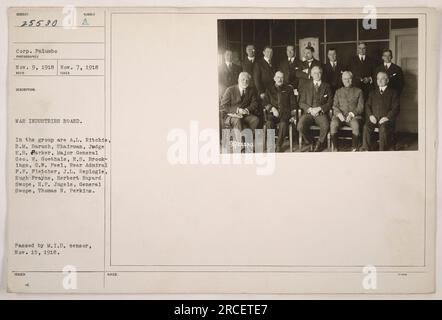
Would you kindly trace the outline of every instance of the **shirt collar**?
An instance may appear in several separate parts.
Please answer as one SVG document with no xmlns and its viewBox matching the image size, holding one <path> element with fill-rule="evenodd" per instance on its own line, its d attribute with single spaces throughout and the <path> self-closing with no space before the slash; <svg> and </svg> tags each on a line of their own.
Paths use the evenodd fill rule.
<svg viewBox="0 0 442 320">
<path fill-rule="evenodd" d="M 321 80 L 316 81 L 315 79 L 313 82 L 315 86 L 317 84 L 319 87 L 321 84 Z"/>
<path fill-rule="evenodd" d="M 268 58 L 264 57 L 264 60 L 268 63 L 270 64 L 270 60 Z"/>
<path fill-rule="evenodd" d="M 256 57 L 248 57 L 248 60 L 253 62 L 255 58 Z"/>
<path fill-rule="evenodd" d="M 387 84 L 386 86 L 380 87 L 379 88 L 380 90 L 385 91 L 387 87 Z"/>
<path fill-rule="evenodd" d="M 384 63 L 384 66 L 386 66 L 390 67 L 392 63 L 390 62 L 388 63 Z"/>
</svg>

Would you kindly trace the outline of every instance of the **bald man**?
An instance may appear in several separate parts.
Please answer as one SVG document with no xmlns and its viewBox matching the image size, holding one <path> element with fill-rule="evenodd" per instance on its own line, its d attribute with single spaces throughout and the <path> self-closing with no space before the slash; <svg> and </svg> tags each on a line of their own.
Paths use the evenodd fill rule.
<svg viewBox="0 0 442 320">
<path fill-rule="evenodd" d="M 386 72 L 382 71 L 377 73 L 376 78 L 378 87 L 372 90 L 369 95 L 365 105 L 366 113 L 368 119 L 364 127 L 363 138 L 363 143 L 362 150 L 366 151 L 373 150 L 372 136 L 375 128 L 379 128 L 379 151 L 388 151 L 392 146 L 396 117 L 399 115 L 400 107 L 399 93 L 389 86 L 389 78 Z"/>
<path fill-rule="evenodd" d="M 255 130 L 259 123 L 259 119 L 256 115 L 257 111 L 257 95 L 256 90 L 252 87 L 250 85 L 251 76 L 246 72 L 240 72 L 238 79 L 238 84 L 227 88 L 221 100 L 221 109 L 223 113 L 224 121 L 227 125 L 234 129 L 242 130 L 246 127 Z"/>
<path fill-rule="evenodd" d="M 274 129 L 278 127 L 278 137 L 276 149 L 276 152 L 281 152 L 284 140 L 288 133 L 289 121 L 295 114 L 297 106 L 297 101 L 294 95 L 294 90 L 292 86 L 285 84 L 285 75 L 280 71 L 276 71 L 274 78 L 274 84 L 265 91 L 264 104 L 267 114 L 267 119 L 266 124 L 268 129 Z"/>
</svg>

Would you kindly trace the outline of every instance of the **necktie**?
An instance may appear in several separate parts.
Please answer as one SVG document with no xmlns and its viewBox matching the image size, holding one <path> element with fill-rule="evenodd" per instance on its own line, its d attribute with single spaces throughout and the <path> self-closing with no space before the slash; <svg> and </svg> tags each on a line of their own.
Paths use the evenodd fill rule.
<svg viewBox="0 0 442 320">
<path fill-rule="evenodd" d="M 383 89 L 380 89 L 380 93 L 381 95 L 385 92 L 384 91 Z"/>
<path fill-rule="evenodd" d="M 387 64 L 384 65 L 385 67 L 386 72 L 388 69 L 388 65 Z"/>
<path fill-rule="evenodd" d="M 241 89 L 240 92 L 240 101 L 243 102 L 244 101 L 245 93 L 245 89 Z"/>
<path fill-rule="evenodd" d="M 281 87 L 279 86 L 277 86 L 277 101 L 278 109 L 280 108 L 281 100 Z"/>
<path fill-rule="evenodd" d="M 336 62 L 332 62 L 332 67 L 334 71 L 336 68 Z"/>
<path fill-rule="evenodd" d="M 319 84 L 316 82 L 315 81 L 314 87 L 316 92 L 317 92 L 319 88 Z"/>
</svg>

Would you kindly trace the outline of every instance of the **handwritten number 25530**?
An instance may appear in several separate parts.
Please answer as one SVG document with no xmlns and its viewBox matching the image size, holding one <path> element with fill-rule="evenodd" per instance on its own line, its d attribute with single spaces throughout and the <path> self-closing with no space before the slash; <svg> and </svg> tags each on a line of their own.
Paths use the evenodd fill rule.
<svg viewBox="0 0 442 320">
<path fill-rule="evenodd" d="M 55 27 L 57 24 L 57 20 L 39 20 L 34 19 L 30 20 L 24 20 L 20 26 L 21 27 Z"/>
</svg>

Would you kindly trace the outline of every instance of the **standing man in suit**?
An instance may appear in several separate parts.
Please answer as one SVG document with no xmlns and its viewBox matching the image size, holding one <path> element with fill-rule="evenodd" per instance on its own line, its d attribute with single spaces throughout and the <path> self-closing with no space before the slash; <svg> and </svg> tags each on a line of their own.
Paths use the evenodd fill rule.
<svg viewBox="0 0 442 320">
<path fill-rule="evenodd" d="M 232 51 L 228 49 L 224 54 L 224 62 L 219 68 L 218 75 L 219 79 L 219 94 L 221 98 L 225 91 L 229 87 L 236 84 L 238 80 L 238 77 L 242 69 L 237 65 L 233 63 L 233 55 Z"/>
<path fill-rule="evenodd" d="M 285 77 L 281 71 L 277 71 L 274 78 L 275 84 L 267 88 L 264 99 L 264 104 L 267 115 L 266 124 L 268 129 L 274 129 L 279 125 L 276 153 L 281 151 L 284 140 L 288 133 L 289 123 L 290 120 L 295 114 L 297 106 L 297 101 L 293 91 L 294 91 L 292 86 L 285 83 L 284 79 Z"/>
<path fill-rule="evenodd" d="M 296 72 L 296 76 L 299 80 L 298 87 L 299 91 L 301 91 L 304 84 L 309 84 L 311 81 L 311 72 L 312 68 L 316 66 L 321 67 L 321 63 L 313 57 L 314 52 L 314 48 L 309 46 L 307 46 L 304 50 L 304 59 L 300 64 L 300 66 Z"/>
<path fill-rule="evenodd" d="M 314 149 L 315 152 L 320 152 L 326 148 L 326 139 L 329 129 L 329 121 L 328 113 L 332 106 L 332 93 L 329 85 L 321 80 L 322 76 L 322 68 L 319 66 L 314 66 L 311 71 L 311 75 L 312 81 L 304 85 L 303 89 L 300 93 L 300 97 L 299 106 L 303 109 L 304 113 L 301 117 L 298 124 L 298 130 L 308 145 L 311 144 L 313 140 L 311 136 L 310 127 L 314 123 L 320 127 L 320 133 L 319 140 Z"/>
<path fill-rule="evenodd" d="M 391 142 L 394 134 L 394 123 L 399 113 L 400 107 L 399 95 L 394 89 L 389 86 L 389 79 L 387 74 L 384 70 L 377 74 L 377 85 L 379 86 L 371 91 L 365 105 L 368 120 L 364 126 L 363 139 L 363 144 L 362 148 L 364 151 L 368 150 L 372 150 L 372 137 L 375 127 L 379 128 L 379 151 L 389 150 L 391 146 Z"/>
<path fill-rule="evenodd" d="M 279 65 L 278 70 L 282 72 L 284 76 L 284 83 L 292 86 L 294 89 L 298 89 L 298 80 L 296 76 L 296 72 L 301 66 L 301 62 L 297 58 L 295 54 L 295 49 L 293 45 L 289 45 L 286 49 L 287 58 L 282 60 Z"/>
<path fill-rule="evenodd" d="M 255 46 L 251 44 L 250 44 L 246 46 L 246 52 L 247 56 L 245 58 L 242 62 L 242 71 L 247 73 L 251 75 L 251 81 L 250 86 L 254 86 L 253 79 L 253 71 L 256 60 L 255 53 Z"/>
<path fill-rule="evenodd" d="M 323 68 L 324 72 L 324 76 L 323 77 L 324 81 L 330 85 L 333 95 L 337 89 L 341 88 L 343 84 L 342 79 L 343 72 L 346 70 L 344 66 L 341 62 L 337 60 L 337 53 L 335 48 L 329 48 L 327 54 L 328 62 L 324 64 Z"/>
<path fill-rule="evenodd" d="M 256 116 L 257 108 L 256 90 L 248 84 L 250 84 L 251 76 L 246 72 L 241 72 L 239 75 L 237 85 L 230 86 L 225 92 L 221 101 L 221 110 L 223 114 L 225 124 L 240 131 L 245 127 L 255 130 L 257 128 L 259 121 L 258 117 Z"/>
<path fill-rule="evenodd" d="M 392 62 L 393 55 L 391 49 L 385 49 L 382 54 L 382 58 L 384 62 L 383 64 L 378 66 L 375 73 L 376 74 L 381 71 L 386 72 L 389 78 L 389 82 L 388 87 L 395 89 L 399 96 L 401 95 L 404 85 L 404 81 L 403 72 L 401 68 L 397 65 Z"/>
<path fill-rule="evenodd" d="M 273 51 L 270 46 L 266 46 L 263 51 L 263 58 L 255 63 L 253 72 L 254 78 L 254 83 L 257 89 L 259 95 L 262 100 L 264 98 L 266 89 L 274 84 L 274 80 L 273 80 L 275 73 L 275 69 L 272 63 Z"/>
<path fill-rule="evenodd" d="M 364 94 L 364 99 L 366 100 L 373 86 L 374 78 L 375 64 L 374 60 L 370 57 L 366 55 L 367 47 L 365 43 L 359 42 L 357 50 L 357 55 L 353 57 L 350 61 L 349 65 L 349 69 L 353 74 L 353 82 L 354 86 L 361 88 Z"/>
<path fill-rule="evenodd" d="M 364 109 L 364 102 L 362 90 L 352 86 L 352 80 L 353 76 L 350 71 L 344 71 L 342 75 L 342 82 L 344 87 L 338 89 L 334 95 L 333 108 L 333 115 L 330 126 L 331 137 L 333 142 L 334 150 L 338 151 L 338 130 L 344 124 L 351 127 L 352 131 L 352 151 L 357 151 L 359 146 L 360 126 L 360 121 L 361 121 Z"/>
</svg>

